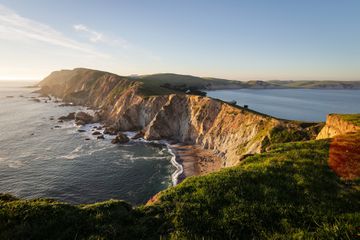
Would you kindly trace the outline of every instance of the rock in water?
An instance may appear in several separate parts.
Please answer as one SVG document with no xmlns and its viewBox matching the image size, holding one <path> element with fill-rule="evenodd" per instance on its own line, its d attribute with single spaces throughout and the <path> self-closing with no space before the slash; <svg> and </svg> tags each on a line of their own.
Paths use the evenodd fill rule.
<svg viewBox="0 0 360 240">
<path fill-rule="evenodd" d="M 132 139 L 136 139 L 143 138 L 145 133 L 142 131 L 140 131 L 136 133 L 132 138 Z"/>
<path fill-rule="evenodd" d="M 41 100 L 36 98 L 32 98 L 31 101 L 37 102 L 41 102 Z"/>
<path fill-rule="evenodd" d="M 104 135 L 100 135 L 96 137 L 98 138 L 96 139 L 105 139 Z"/>
<path fill-rule="evenodd" d="M 117 135 L 118 132 L 116 128 L 109 126 L 111 127 L 107 127 L 105 128 L 103 133 L 106 134 L 113 135 Z"/>
<path fill-rule="evenodd" d="M 92 116 L 89 114 L 85 112 L 77 112 L 75 115 L 75 123 L 78 125 L 86 125 L 84 124 L 92 123 L 93 121 L 93 116 Z"/>
<path fill-rule="evenodd" d="M 101 132 L 97 131 L 96 131 L 91 134 L 93 135 L 101 135 Z"/>
<path fill-rule="evenodd" d="M 110 142 L 114 144 L 121 143 L 126 143 L 130 141 L 130 140 L 126 135 L 122 133 L 118 133 L 116 137 Z"/>
<path fill-rule="evenodd" d="M 58 118 L 59 120 L 66 121 L 74 120 L 75 118 L 75 112 L 72 112 L 70 113 L 66 116 L 62 116 Z"/>
</svg>

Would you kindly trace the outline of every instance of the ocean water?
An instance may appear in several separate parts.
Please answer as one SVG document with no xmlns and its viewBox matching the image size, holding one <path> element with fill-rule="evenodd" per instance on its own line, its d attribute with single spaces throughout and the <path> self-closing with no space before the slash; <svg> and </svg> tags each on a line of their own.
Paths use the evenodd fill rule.
<svg viewBox="0 0 360 240">
<path fill-rule="evenodd" d="M 276 117 L 286 119 L 306 121 L 326 121 L 326 115 L 330 113 L 360 113 L 360 90 L 328 90 L 306 89 L 240 89 L 236 90 L 222 90 L 208 91 L 207 96 L 227 101 L 235 100 L 239 106 L 248 105 L 250 109 Z"/>
<path fill-rule="evenodd" d="M 81 107 L 60 107 L 58 103 L 50 102 L 45 104 L 43 99 L 41 103 L 32 101 L 32 97 L 37 95 L 32 93 L 33 89 L 22 87 L 32 83 L 16 82 L 0 82 L 0 192 L 12 193 L 16 196 L 25 198 L 46 197 L 77 204 L 82 203 L 90 203 L 112 198 L 125 200 L 135 204 L 140 204 L 145 202 L 156 193 L 172 185 L 172 175 L 176 169 L 171 163 L 172 156 L 168 148 L 139 141 L 132 141 L 128 144 L 120 145 L 111 144 L 111 137 L 107 135 L 105 140 L 97 140 L 91 133 L 93 125 L 82 127 L 87 132 L 78 132 L 79 128 L 72 122 L 57 123 L 57 118 L 72 112 L 85 109 Z M 91 138 L 89 141 L 84 138 Z M 52 116 L 55 120 L 50 120 Z"/>
</svg>

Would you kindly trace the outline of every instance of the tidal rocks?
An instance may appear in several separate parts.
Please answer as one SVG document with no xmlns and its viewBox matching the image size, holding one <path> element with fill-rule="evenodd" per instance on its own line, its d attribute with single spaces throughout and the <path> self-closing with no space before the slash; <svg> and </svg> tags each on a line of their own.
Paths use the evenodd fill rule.
<svg viewBox="0 0 360 240">
<path fill-rule="evenodd" d="M 104 135 L 100 135 L 96 137 L 98 138 L 96 139 L 105 139 Z"/>
<path fill-rule="evenodd" d="M 118 131 L 116 128 L 109 126 L 111 127 L 107 127 L 105 128 L 103 133 L 106 134 L 113 135 L 117 135 Z"/>
<path fill-rule="evenodd" d="M 41 100 L 37 98 L 32 98 L 31 101 L 37 102 L 41 102 Z"/>
<path fill-rule="evenodd" d="M 76 131 L 81 132 L 85 132 L 87 131 L 83 129 L 79 129 Z"/>
<path fill-rule="evenodd" d="M 97 131 L 96 131 L 91 134 L 93 135 L 101 135 L 101 132 Z"/>
<path fill-rule="evenodd" d="M 78 125 L 83 125 L 88 124 L 93 122 L 94 118 L 89 114 L 85 112 L 77 112 L 75 115 L 75 123 Z"/>
<path fill-rule="evenodd" d="M 70 113 L 66 116 L 62 116 L 58 118 L 58 120 L 67 121 L 74 120 L 75 118 L 75 112 L 72 112 Z"/>
<path fill-rule="evenodd" d="M 136 133 L 132 138 L 132 139 L 136 139 L 143 138 L 145 133 L 142 131 L 140 131 Z"/>
<path fill-rule="evenodd" d="M 120 144 L 129 142 L 130 140 L 126 135 L 122 133 L 118 133 L 116 137 L 111 141 L 111 143 L 116 144 L 120 143 Z"/>
</svg>

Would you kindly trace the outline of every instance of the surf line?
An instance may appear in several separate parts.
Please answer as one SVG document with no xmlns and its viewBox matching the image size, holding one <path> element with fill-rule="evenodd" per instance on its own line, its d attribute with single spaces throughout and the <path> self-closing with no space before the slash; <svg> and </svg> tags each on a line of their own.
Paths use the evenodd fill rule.
<svg viewBox="0 0 360 240">
<path fill-rule="evenodd" d="M 173 151 L 170 144 L 165 140 L 146 140 L 142 138 L 134 140 L 132 140 L 130 141 L 136 142 L 153 143 L 160 144 L 166 146 L 168 152 L 171 156 L 170 162 L 176 169 L 171 175 L 173 187 L 177 185 L 179 180 L 179 176 L 183 173 L 183 166 L 179 163 L 176 160 L 177 156 L 176 155 Z M 136 133 L 132 132 L 122 132 L 131 139 Z"/>
</svg>

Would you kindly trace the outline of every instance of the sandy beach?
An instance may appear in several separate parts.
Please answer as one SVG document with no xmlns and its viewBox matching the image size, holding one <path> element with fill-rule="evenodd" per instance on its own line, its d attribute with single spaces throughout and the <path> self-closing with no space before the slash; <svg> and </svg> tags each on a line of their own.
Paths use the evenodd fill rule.
<svg viewBox="0 0 360 240">
<path fill-rule="evenodd" d="M 187 177 L 202 175 L 212 172 L 217 171 L 221 168 L 222 159 L 216 155 L 210 150 L 203 149 L 199 146 L 195 145 L 175 144 L 171 144 L 171 149 L 176 156 L 176 161 L 182 165 L 184 171 L 179 177 L 179 183 Z"/>
</svg>

